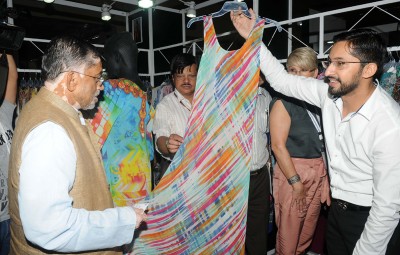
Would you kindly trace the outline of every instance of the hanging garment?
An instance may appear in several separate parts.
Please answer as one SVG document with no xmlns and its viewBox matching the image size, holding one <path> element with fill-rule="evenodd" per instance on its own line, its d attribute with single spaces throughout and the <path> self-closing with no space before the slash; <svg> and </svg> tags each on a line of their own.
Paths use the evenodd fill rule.
<svg viewBox="0 0 400 255">
<path fill-rule="evenodd" d="M 156 109 L 157 104 L 167 95 L 174 91 L 174 89 L 169 79 L 165 80 L 160 86 L 157 87 L 152 89 L 152 103 L 151 103 L 154 109 Z"/>
<path fill-rule="evenodd" d="M 386 63 L 383 68 L 384 71 L 380 78 L 380 79 L 379 83 L 381 87 L 399 103 L 400 103 L 399 98 L 400 100 L 400 89 L 399 87 L 400 83 L 399 79 L 400 75 L 400 62 L 391 61 L 387 63 Z"/>
<path fill-rule="evenodd" d="M 136 84 L 129 80 L 123 79 L 113 79 L 104 82 L 104 100 L 100 102 L 99 109 L 95 116 L 91 122 L 94 132 L 97 136 L 101 151 L 108 182 L 115 206 L 124 206 L 136 203 L 146 197 L 151 190 L 151 170 L 150 161 L 153 157 L 153 145 L 151 132 L 146 129 L 153 113 L 150 109 L 147 99 L 146 93 L 141 90 Z"/>
<path fill-rule="evenodd" d="M 394 100 L 400 104 L 400 63 L 398 62 L 397 61 L 396 72 L 396 80 L 393 91 L 392 96 Z"/>
<path fill-rule="evenodd" d="M 226 51 L 219 45 L 211 17 L 204 17 L 204 53 L 202 57 L 198 75 L 192 111 L 188 121 L 188 127 L 184 136 L 184 141 L 162 179 L 146 201 L 149 202 L 147 226 L 134 241 L 132 254 L 240 254 L 244 254 L 244 245 L 249 182 L 249 168 L 251 153 L 255 99 L 259 78 L 260 47 L 265 20 L 258 21 L 250 36 L 238 51 Z"/>
<path fill-rule="evenodd" d="M 397 78 L 396 73 L 397 72 L 396 67 L 397 64 L 394 62 L 390 62 L 384 65 L 384 71 L 380 79 L 380 86 L 390 95 L 392 95 L 395 83 Z"/>
</svg>

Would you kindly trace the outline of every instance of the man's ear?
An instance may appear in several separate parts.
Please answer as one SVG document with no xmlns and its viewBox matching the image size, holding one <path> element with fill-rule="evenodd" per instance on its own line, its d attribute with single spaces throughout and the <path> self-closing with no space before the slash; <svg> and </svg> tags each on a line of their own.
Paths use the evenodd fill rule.
<svg viewBox="0 0 400 255">
<path fill-rule="evenodd" d="M 78 79 L 77 73 L 71 72 L 67 72 L 65 79 L 66 79 L 66 86 L 68 90 L 68 91 L 72 92 L 77 88 L 78 84 L 79 84 Z"/>
<path fill-rule="evenodd" d="M 365 66 L 364 67 L 362 73 L 362 77 L 367 79 L 373 77 L 376 73 L 378 68 L 376 63 L 369 63 Z"/>
</svg>

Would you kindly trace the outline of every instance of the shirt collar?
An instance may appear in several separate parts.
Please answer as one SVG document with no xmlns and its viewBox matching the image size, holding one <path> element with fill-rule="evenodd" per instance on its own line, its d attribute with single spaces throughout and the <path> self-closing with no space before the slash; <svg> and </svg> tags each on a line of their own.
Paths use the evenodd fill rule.
<svg viewBox="0 0 400 255">
<path fill-rule="evenodd" d="M 379 103 L 379 98 L 383 92 L 383 90 L 379 85 L 379 83 L 374 85 L 376 86 L 376 87 L 374 91 L 361 108 L 358 112 L 360 114 L 366 118 L 367 120 L 371 120 L 372 117 L 374 112 L 377 110 Z"/>
<path fill-rule="evenodd" d="M 175 93 L 176 96 L 179 101 L 182 102 L 191 107 L 191 105 L 190 101 L 183 96 L 179 91 L 175 89 L 173 93 Z"/>
<path fill-rule="evenodd" d="M 364 104 L 362 105 L 358 111 L 354 112 L 351 116 L 356 115 L 354 114 L 359 114 L 364 117 L 369 121 L 371 120 L 373 114 L 377 109 L 379 103 L 378 99 L 383 92 L 383 89 L 379 86 L 379 82 L 376 80 L 374 83 L 376 87 L 374 91 Z M 334 102 L 337 108 L 341 113 L 343 109 L 343 102 L 341 98 L 336 98 L 335 97 Z"/>
</svg>

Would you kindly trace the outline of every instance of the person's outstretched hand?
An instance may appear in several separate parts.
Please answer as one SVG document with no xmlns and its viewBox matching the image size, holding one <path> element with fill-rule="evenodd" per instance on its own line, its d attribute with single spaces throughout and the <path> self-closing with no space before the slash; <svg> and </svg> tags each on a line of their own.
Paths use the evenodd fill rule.
<svg viewBox="0 0 400 255">
<path fill-rule="evenodd" d="M 247 18 L 241 11 L 232 11 L 231 10 L 230 15 L 232 22 L 236 29 L 239 33 L 244 39 L 247 39 L 255 24 L 256 20 L 256 16 L 253 10 L 249 8 L 249 11 L 251 15 L 251 19 Z"/>
<path fill-rule="evenodd" d="M 140 228 L 138 227 L 142 224 L 141 223 L 147 220 L 147 215 L 144 210 L 137 208 L 133 208 L 136 214 L 136 224 L 135 229 Z"/>
</svg>

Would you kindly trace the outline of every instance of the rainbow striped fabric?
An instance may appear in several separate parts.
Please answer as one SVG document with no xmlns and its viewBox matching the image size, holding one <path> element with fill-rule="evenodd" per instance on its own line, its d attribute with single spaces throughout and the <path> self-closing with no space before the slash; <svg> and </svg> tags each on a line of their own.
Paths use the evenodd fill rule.
<svg viewBox="0 0 400 255">
<path fill-rule="evenodd" d="M 104 82 L 104 99 L 100 103 L 98 111 L 91 122 L 94 132 L 97 136 L 100 147 L 106 174 L 113 200 L 116 206 L 124 206 L 133 204 L 141 200 L 148 195 L 151 190 L 151 170 L 150 161 L 153 157 L 154 152 L 151 133 L 146 128 L 152 113 L 147 102 L 147 95 L 132 81 L 125 79 L 113 79 Z"/>
<path fill-rule="evenodd" d="M 176 154 L 169 168 L 152 194 L 147 198 L 149 205 L 147 229 L 139 233 L 139 237 L 134 240 L 132 254 L 244 254 L 244 246 L 249 180 L 249 169 L 255 99 L 259 77 L 259 57 L 264 21 L 260 20 L 241 49 L 234 51 L 227 51 L 221 48 L 218 42 L 211 17 L 204 17 L 205 31 L 204 29 L 205 44 L 198 75 L 193 107 L 184 138 L 184 142 Z"/>
</svg>

